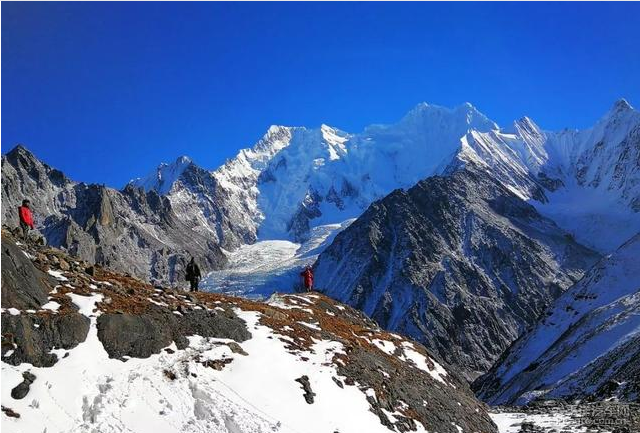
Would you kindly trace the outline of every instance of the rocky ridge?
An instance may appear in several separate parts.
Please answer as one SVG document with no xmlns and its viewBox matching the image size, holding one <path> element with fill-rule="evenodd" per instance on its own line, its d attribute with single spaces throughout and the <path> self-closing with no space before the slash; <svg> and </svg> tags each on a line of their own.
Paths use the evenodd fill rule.
<svg viewBox="0 0 640 433">
<path fill-rule="evenodd" d="M 358 311 L 318 294 L 278 295 L 266 303 L 207 293 L 190 293 L 152 285 L 104 267 L 91 265 L 50 247 L 18 243 L 8 231 L 2 231 L 2 249 L 16 255 L 2 267 L 3 291 L 20 294 L 2 298 L 2 335 L 3 431 L 39 430 L 115 431 L 123 426 L 132 431 L 147 431 L 152 419 L 181 420 L 171 431 L 205 431 L 238 432 L 351 430 L 345 427 L 354 420 L 370 431 L 496 431 L 483 404 L 477 401 L 462 378 L 437 362 L 421 345 L 383 330 Z M 24 281 L 9 278 L 17 272 L 32 272 L 36 269 L 46 296 L 33 296 Z M 148 402 L 137 409 L 133 418 L 128 401 Z M 307 424 L 314 414 L 323 422 Z M 66 377 L 84 377 L 80 384 Z M 304 421 L 293 416 L 298 412 L 304 413 Z M 234 392 L 219 386 L 225 383 Z M 261 401 L 263 390 L 270 391 Z M 135 422 L 145 420 L 144 428 Z M 288 402 L 281 407 L 273 402 Z"/>
<path fill-rule="evenodd" d="M 199 258 L 203 270 L 217 269 L 224 266 L 226 259 L 217 243 L 204 234 L 198 233 L 195 225 L 185 223 L 178 218 L 169 200 L 153 191 L 145 192 L 141 189 L 128 187 L 120 191 L 100 185 L 89 185 L 70 180 L 61 172 L 41 162 L 22 145 L 2 156 L 2 223 L 14 227 L 18 224 L 18 207 L 24 198 L 30 199 L 38 230 L 48 244 L 65 250 L 79 259 L 108 266 L 150 281 L 156 281 L 173 284 L 184 280 L 184 268 L 191 254 Z"/>
</svg>

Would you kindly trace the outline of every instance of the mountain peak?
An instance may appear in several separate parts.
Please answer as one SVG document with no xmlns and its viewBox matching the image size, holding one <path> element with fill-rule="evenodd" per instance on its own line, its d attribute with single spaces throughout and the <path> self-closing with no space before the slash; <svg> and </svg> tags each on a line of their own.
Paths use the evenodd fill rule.
<svg viewBox="0 0 640 433">
<path fill-rule="evenodd" d="M 184 155 L 177 158 L 174 164 L 182 165 L 187 164 L 189 164 L 193 161 L 187 156 Z"/>
<path fill-rule="evenodd" d="M 6 154 L 9 157 L 14 157 L 20 155 L 35 159 L 37 159 L 34 154 L 23 145 L 24 144 L 19 143 L 10 151 Z"/>
<path fill-rule="evenodd" d="M 605 128 L 609 125 L 616 125 L 621 123 L 629 126 L 630 127 L 640 121 L 640 113 L 633 108 L 626 99 L 621 98 L 616 101 L 605 115 L 601 117 L 599 121 L 596 124 L 596 128 Z"/>
<path fill-rule="evenodd" d="M 275 153 L 287 145 L 288 145 L 295 127 L 292 127 L 280 125 L 271 125 L 263 136 L 255 145 L 252 150 L 261 153 L 265 152 L 269 154 Z"/>
<path fill-rule="evenodd" d="M 514 122 L 515 130 L 520 132 L 521 134 L 525 132 L 530 135 L 530 134 L 539 135 L 541 131 L 537 124 L 533 120 L 527 116 L 525 116 Z"/>
<path fill-rule="evenodd" d="M 475 106 L 468 102 L 466 102 L 453 108 L 449 108 L 422 102 L 409 111 L 400 122 L 405 124 L 419 122 L 440 122 L 444 119 L 449 119 L 453 122 L 464 125 L 469 129 L 476 129 L 480 131 L 496 130 L 499 129 L 498 125 L 478 110 Z"/>
<path fill-rule="evenodd" d="M 154 190 L 161 195 L 166 195 L 171 189 L 175 182 L 193 162 L 188 156 L 180 156 L 172 164 L 162 163 L 152 172 L 144 178 L 138 178 L 131 181 L 128 183 L 131 185 L 142 188 L 146 191 Z"/>
<path fill-rule="evenodd" d="M 612 108 L 612 111 L 618 111 L 629 110 L 633 109 L 633 108 L 626 99 L 622 98 L 619 98 L 614 104 Z"/>
<path fill-rule="evenodd" d="M 620 117 L 621 116 L 625 116 L 636 111 L 634 109 L 625 98 L 620 98 L 614 103 L 603 119 L 607 120 Z"/>
</svg>

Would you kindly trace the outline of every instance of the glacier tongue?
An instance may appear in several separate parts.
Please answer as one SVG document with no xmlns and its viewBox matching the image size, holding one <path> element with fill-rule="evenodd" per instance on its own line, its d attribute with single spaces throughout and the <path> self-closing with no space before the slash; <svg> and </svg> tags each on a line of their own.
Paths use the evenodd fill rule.
<svg viewBox="0 0 640 433">
<path fill-rule="evenodd" d="M 250 245 L 244 245 L 232 252 L 227 253 L 230 266 L 222 270 L 211 272 L 200 284 L 205 291 L 220 292 L 252 298 L 266 298 L 274 292 L 289 292 L 300 283 L 299 272 L 306 266 L 314 263 L 319 253 L 323 251 L 333 240 L 337 234 L 349 225 L 354 220 L 347 220 L 341 223 L 324 225 L 313 228 L 309 239 L 302 244 L 296 243 L 286 240 L 268 240 L 260 241 Z"/>
</svg>

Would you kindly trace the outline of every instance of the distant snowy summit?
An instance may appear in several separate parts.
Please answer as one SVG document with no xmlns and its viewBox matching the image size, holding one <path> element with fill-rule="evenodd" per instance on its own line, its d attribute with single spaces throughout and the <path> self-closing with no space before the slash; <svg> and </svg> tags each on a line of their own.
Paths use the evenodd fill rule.
<svg viewBox="0 0 640 433">
<path fill-rule="evenodd" d="M 190 158 L 186 156 L 181 156 L 172 164 L 163 163 L 152 173 L 143 178 L 138 178 L 130 181 L 130 184 L 136 187 L 141 187 L 147 191 L 154 190 L 162 195 L 168 194 L 174 184 L 180 177 L 192 162 Z"/>
<path fill-rule="evenodd" d="M 200 209 L 197 215 L 185 216 L 197 231 L 210 234 L 228 249 L 260 239 L 281 239 L 304 240 L 312 227 L 339 222 L 359 216 L 370 204 L 398 188 L 405 189 L 434 174 L 448 174 L 470 163 L 483 167 L 516 194 L 529 201 L 584 243 L 601 251 L 610 251 L 629 238 L 640 225 L 640 113 L 622 98 L 591 128 L 584 130 L 545 131 L 527 116 L 502 129 L 468 102 L 452 109 L 424 103 L 418 104 L 397 123 L 390 125 L 371 125 L 355 135 L 327 125 L 316 128 L 272 126 L 252 148 L 241 150 L 238 155 L 214 171 L 201 170 L 185 156 L 170 164 L 164 164 L 145 178 L 132 181 L 132 185 L 164 194 L 179 208 L 188 204 Z M 616 225 L 615 231 L 602 236 L 597 230 L 603 225 Z"/>
</svg>

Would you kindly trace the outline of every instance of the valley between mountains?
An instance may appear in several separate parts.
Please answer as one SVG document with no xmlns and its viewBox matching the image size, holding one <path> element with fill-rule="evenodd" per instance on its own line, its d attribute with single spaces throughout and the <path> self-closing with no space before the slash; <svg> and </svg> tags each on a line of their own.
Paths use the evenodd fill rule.
<svg viewBox="0 0 640 433">
<path fill-rule="evenodd" d="M 626 100 L 616 101 L 590 129 L 546 131 L 527 116 L 501 127 L 468 103 L 452 108 L 420 103 L 393 125 L 372 125 L 355 134 L 325 124 L 318 128 L 272 126 L 256 144 L 212 171 L 183 156 L 118 189 L 74 181 L 20 145 L 2 156 L 2 427 L 8 431 L 99 431 L 342 432 L 380 431 L 481 432 L 586 431 L 587 426 L 572 414 L 585 405 L 606 401 L 635 406 L 640 397 L 640 114 Z M 28 241 L 16 237 L 19 204 L 29 197 L 38 225 Z M 202 284 L 206 293 L 185 293 L 185 267 L 192 255 L 206 274 Z M 313 265 L 316 292 L 300 293 L 299 271 Z M 68 384 L 77 377 L 83 378 L 75 391 Z M 626 431 L 635 429 L 631 416 Z"/>
</svg>

